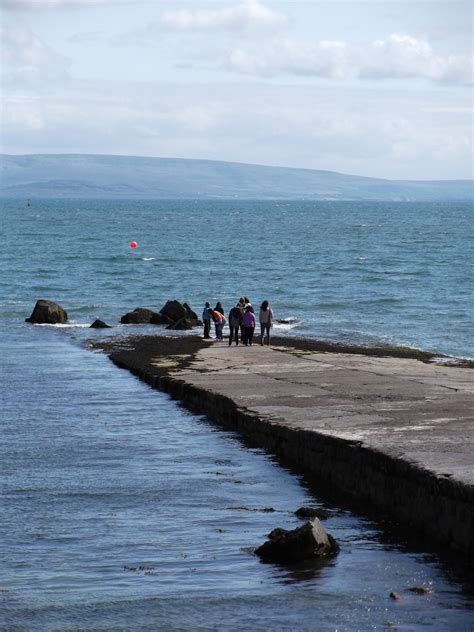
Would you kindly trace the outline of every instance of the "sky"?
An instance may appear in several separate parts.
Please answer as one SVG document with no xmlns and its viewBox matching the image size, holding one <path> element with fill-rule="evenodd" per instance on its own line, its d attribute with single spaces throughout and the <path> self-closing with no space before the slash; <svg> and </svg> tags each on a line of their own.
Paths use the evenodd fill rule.
<svg viewBox="0 0 474 632">
<path fill-rule="evenodd" d="M 280 0 L 187 0 L 0 0 L 1 34 L 1 152 L 15 154 L 48 153 L 89 153 L 205 159 L 317 169 L 392 179 L 456 179 L 473 178 L 473 0 Z"/>
</svg>

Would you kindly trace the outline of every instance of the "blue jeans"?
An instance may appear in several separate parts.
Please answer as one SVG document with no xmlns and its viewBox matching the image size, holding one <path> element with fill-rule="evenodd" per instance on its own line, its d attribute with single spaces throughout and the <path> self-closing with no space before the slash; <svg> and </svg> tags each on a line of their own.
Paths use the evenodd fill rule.
<svg viewBox="0 0 474 632">
<path fill-rule="evenodd" d="M 217 339 L 222 340 L 223 335 L 223 331 L 224 323 L 222 322 L 216 322 L 215 325 L 215 331 L 216 337 Z"/>
</svg>

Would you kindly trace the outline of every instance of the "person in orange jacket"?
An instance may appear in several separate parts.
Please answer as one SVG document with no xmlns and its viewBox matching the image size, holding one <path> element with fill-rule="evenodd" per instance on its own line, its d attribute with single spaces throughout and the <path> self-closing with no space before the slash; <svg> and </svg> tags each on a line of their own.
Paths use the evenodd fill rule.
<svg viewBox="0 0 474 632">
<path fill-rule="evenodd" d="M 226 322 L 226 318 L 223 314 L 216 310 L 213 310 L 212 314 L 212 318 L 214 322 L 215 326 L 215 332 L 217 340 L 223 340 L 223 329 Z"/>
</svg>

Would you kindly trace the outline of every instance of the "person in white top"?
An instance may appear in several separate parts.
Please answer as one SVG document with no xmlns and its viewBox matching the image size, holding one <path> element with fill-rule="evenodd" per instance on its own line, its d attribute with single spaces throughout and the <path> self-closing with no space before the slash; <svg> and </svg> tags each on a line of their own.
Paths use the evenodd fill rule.
<svg viewBox="0 0 474 632">
<path fill-rule="evenodd" d="M 270 330 L 272 326 L 273 317 L 273 313 L 268 301 L 264 300 L 261 305 L 259 314 L 260 330 L 260 341 L 261 345 L 264 345 L 264 341 L 265 333 L 266 331 L 266 337 L 267 345 L 270 346 Z"/>
</svg>

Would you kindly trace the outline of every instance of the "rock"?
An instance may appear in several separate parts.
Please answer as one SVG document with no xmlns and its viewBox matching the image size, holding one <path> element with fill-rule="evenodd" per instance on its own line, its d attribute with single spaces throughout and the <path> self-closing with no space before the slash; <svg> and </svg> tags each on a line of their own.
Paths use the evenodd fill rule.
<svg viewBox="0 0 474 632">
<path fill-rule="evenodd" d="M 192 329 L 195 325 L 195 321 L 191 320 L 190 319 L 185 317 L 180 319 L 175 323 L 171 324 L 166 328 L 168 329 L 179 330 L 187 330 Z"/>
<path fill-rule="evenodd" d="M 309 559 L 318 559 L 327 557 L 338 552 L 339 547 L 334 539 L 325 530 L 317 517 L 294 530 L 287 530 L 279 528 L 275 529 L 269 534 L 268 539 L 264 544 L 257 548 L 255 552 L 263 561 L 270 562 L 287 563 L 296 562 Z"/>
<path fill-rule="evenodd" d="M 188 313 L 185 306 L 176 300 L 169 300 L 160 310 L 161 314 L 168 317 L 174 323 L 175 323 L 188 315 Z"/>
<path fill-rule="evenodd" d="M 149 324 L 154 316 L 157 316 L 157 313 L 151 310 L 146 308 L 139 307 L 130 312 L 126 313 L 125 315 L 121 317 L 121 324 Z"/>
<path fill-rule="evenodd" d="M 160 325 L 172 325 L 174 321 L 172 319 L 165 315 L 160 312 L 154 314 L 151 319 L 151 324 Z"/>
<path fill-rule="evenodd" d="M 187 313 L 187 317 L 193 320 L 198 320 L 198 316 L 197 315 L 191 308 L 187 303 L 183 303 L 183 307 L 185 308 Z"/>
<path fill-rule="evenodd" d="M 295 515 L 301 518 L 312 518 L 316 517 L 320 519 L 325 519 L 330 517 L 333 515 L 332 512 L 319 508 L 305 507 L 300 507 L 295 513 Z"/>
<path fill-rule="evenodd" d="M 90 328 L 110 328 L 112 327 L 100 319 L 96 319 L 90 326 Z"/>
<path fill-rule="evenodd" d="M 192 326 L 202 325 L 202 322 L 199 320 L 197 315 L 187 303 L 181 303 L 176 300 L 169 300 L 160 310 L 161 315 L 169 318 L 171 322 L 176 325 L 172 329 L 182 328 L 184 326 L 176 327 L 177 323 L 183 319 L 185 319 L 193 324 Z"/>
<path fill-rule="evenodd" d="M 121 317 L 121 324 L 144 324 L 165 325 L 172 329 L 190 329 L 195 326 L 203 324 L 198 319 L 196 313 L 185 303 L 181 304 L 178 300 L 167 301 L 159 313 L 146 308 L 137 308 Z"/>
<path fill-rule="evenodd" d="M 392 591 L 389 596 L 392 600 L 399 601 L 402 599 L 400 594 L 394 591 Z"/>
<path fill-rule="evenodd" d="M 68 318 L 66 311 L 58 304 L 52 301 L 40 299 L 38 300 L 30 317 L 24 320 L 34 324 L 55 324 L 67 322 Z"/>
<path fill-rule="evenodd" d="M 419 586 L 408 587 L 408 591 L 421 595 L 427 594 L 432 592 L 432 589 L 427 587 Z"/>
</svg>

